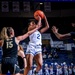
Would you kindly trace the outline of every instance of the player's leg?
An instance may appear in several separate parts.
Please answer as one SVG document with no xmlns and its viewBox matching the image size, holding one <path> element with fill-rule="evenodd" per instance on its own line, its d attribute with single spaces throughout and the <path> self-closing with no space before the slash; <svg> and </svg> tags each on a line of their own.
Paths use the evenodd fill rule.
<svg viewBox="0 0 75 75">
<path fill-rule="evenodd" d="M 15 75 L 20 75 L 20 69 L 17 63 L 17 57 L 14 57 L 10 58 L 10 66 L 9 64 L 10 67 L 9 68 L 10 74 Z"/>
<path fill-rule="evenodd" d="M 33 57 L 35 57 L 31 54 L 27 54 L 26 56 L 27 62 L 27 66 L 24 71 L 24 75 L 27 75 L 30 70 L 31 70 L 33 62 Z"/>
<path fill-rule="evenodd" d="M 43 63 L 42 54 L 41 52 L 37 54 L 37 56 L 36 54 L 34 58 L 35 60 L 37 65 L 36 69 L 36 73 L 40 71 L 42 67 Z"/>
<path fill-rule="evenodd" d="M 20 75 L 24 75 L 24 69 L 23 69 L 21 70 L 20 71 Z"/>
<path fill-rule="evenodd" d="M 8 71 L 8 65 L 9 67 L 8 62 L 8 58 L 2 58 L 2 61 L 0 65 L 0 75 L 6 75 Z"/>
</svg>

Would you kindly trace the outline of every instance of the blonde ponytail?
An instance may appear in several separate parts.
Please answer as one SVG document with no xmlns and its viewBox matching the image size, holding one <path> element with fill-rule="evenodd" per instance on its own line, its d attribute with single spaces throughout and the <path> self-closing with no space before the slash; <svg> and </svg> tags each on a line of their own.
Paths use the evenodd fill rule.
<svg viewBox="0 0 75 75">
<path fill-rule="evenodd" d="M 7 33 L 7 27 L 3 27 L 3 28 L 0 35 L 1 39 L 7 39 L 8 38 Z"/>
</svg>

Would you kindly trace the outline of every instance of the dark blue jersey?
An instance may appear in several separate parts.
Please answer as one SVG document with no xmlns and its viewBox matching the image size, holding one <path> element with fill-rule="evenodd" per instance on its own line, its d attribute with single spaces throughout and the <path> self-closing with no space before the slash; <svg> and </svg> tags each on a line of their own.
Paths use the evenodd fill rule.
<svg viewBox="0 0 75 75">
<path fill-rule="evenodd" d="M 74 44 L 75 42 L 75 32 L 70 32 L 71 36 L 72 40 L 73 38 Z"/>
<path fill-rule="evenodd" d="M 70 32 L 71 36 L 71 38 L 75 39 L 75 32 Z"/>
<path fill-rule="evenodd" d="M 18 46 L 15 41 L 15 37 L 14 37 L 4 40 L 3 49 L 2 47 L 3 51 L 3 57 L 16 57 L 17 55 Z"/>
</svg>

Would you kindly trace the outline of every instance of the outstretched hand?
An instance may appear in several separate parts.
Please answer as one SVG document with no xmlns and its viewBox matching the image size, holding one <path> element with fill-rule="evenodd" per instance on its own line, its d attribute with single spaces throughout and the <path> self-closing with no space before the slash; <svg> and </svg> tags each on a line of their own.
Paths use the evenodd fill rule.
<svg viewBox="0 0 75 75">
<path fill-rule="evenodd" d="M 58 33 L 58 28 L 55 27 L 57 26 L 53 26 L 52 29 L 53 34 L 54 33 Z"/>
</svg>

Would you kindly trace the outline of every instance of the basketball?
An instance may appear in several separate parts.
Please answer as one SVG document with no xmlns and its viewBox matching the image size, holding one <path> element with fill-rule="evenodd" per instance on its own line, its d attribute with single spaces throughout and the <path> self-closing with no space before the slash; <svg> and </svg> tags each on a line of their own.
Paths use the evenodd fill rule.
<svg viewBox="0 0 75 75">
<path fill-rule="evenodd" d="M 38 14 L 41 18 L 42 19 L 44 19 L 44 12 L 40 10 L 38 10 L 34 12 L 34 17 L 37 21 L 38 20 L 38 16 L 37 18 Z"/>
</svg>

